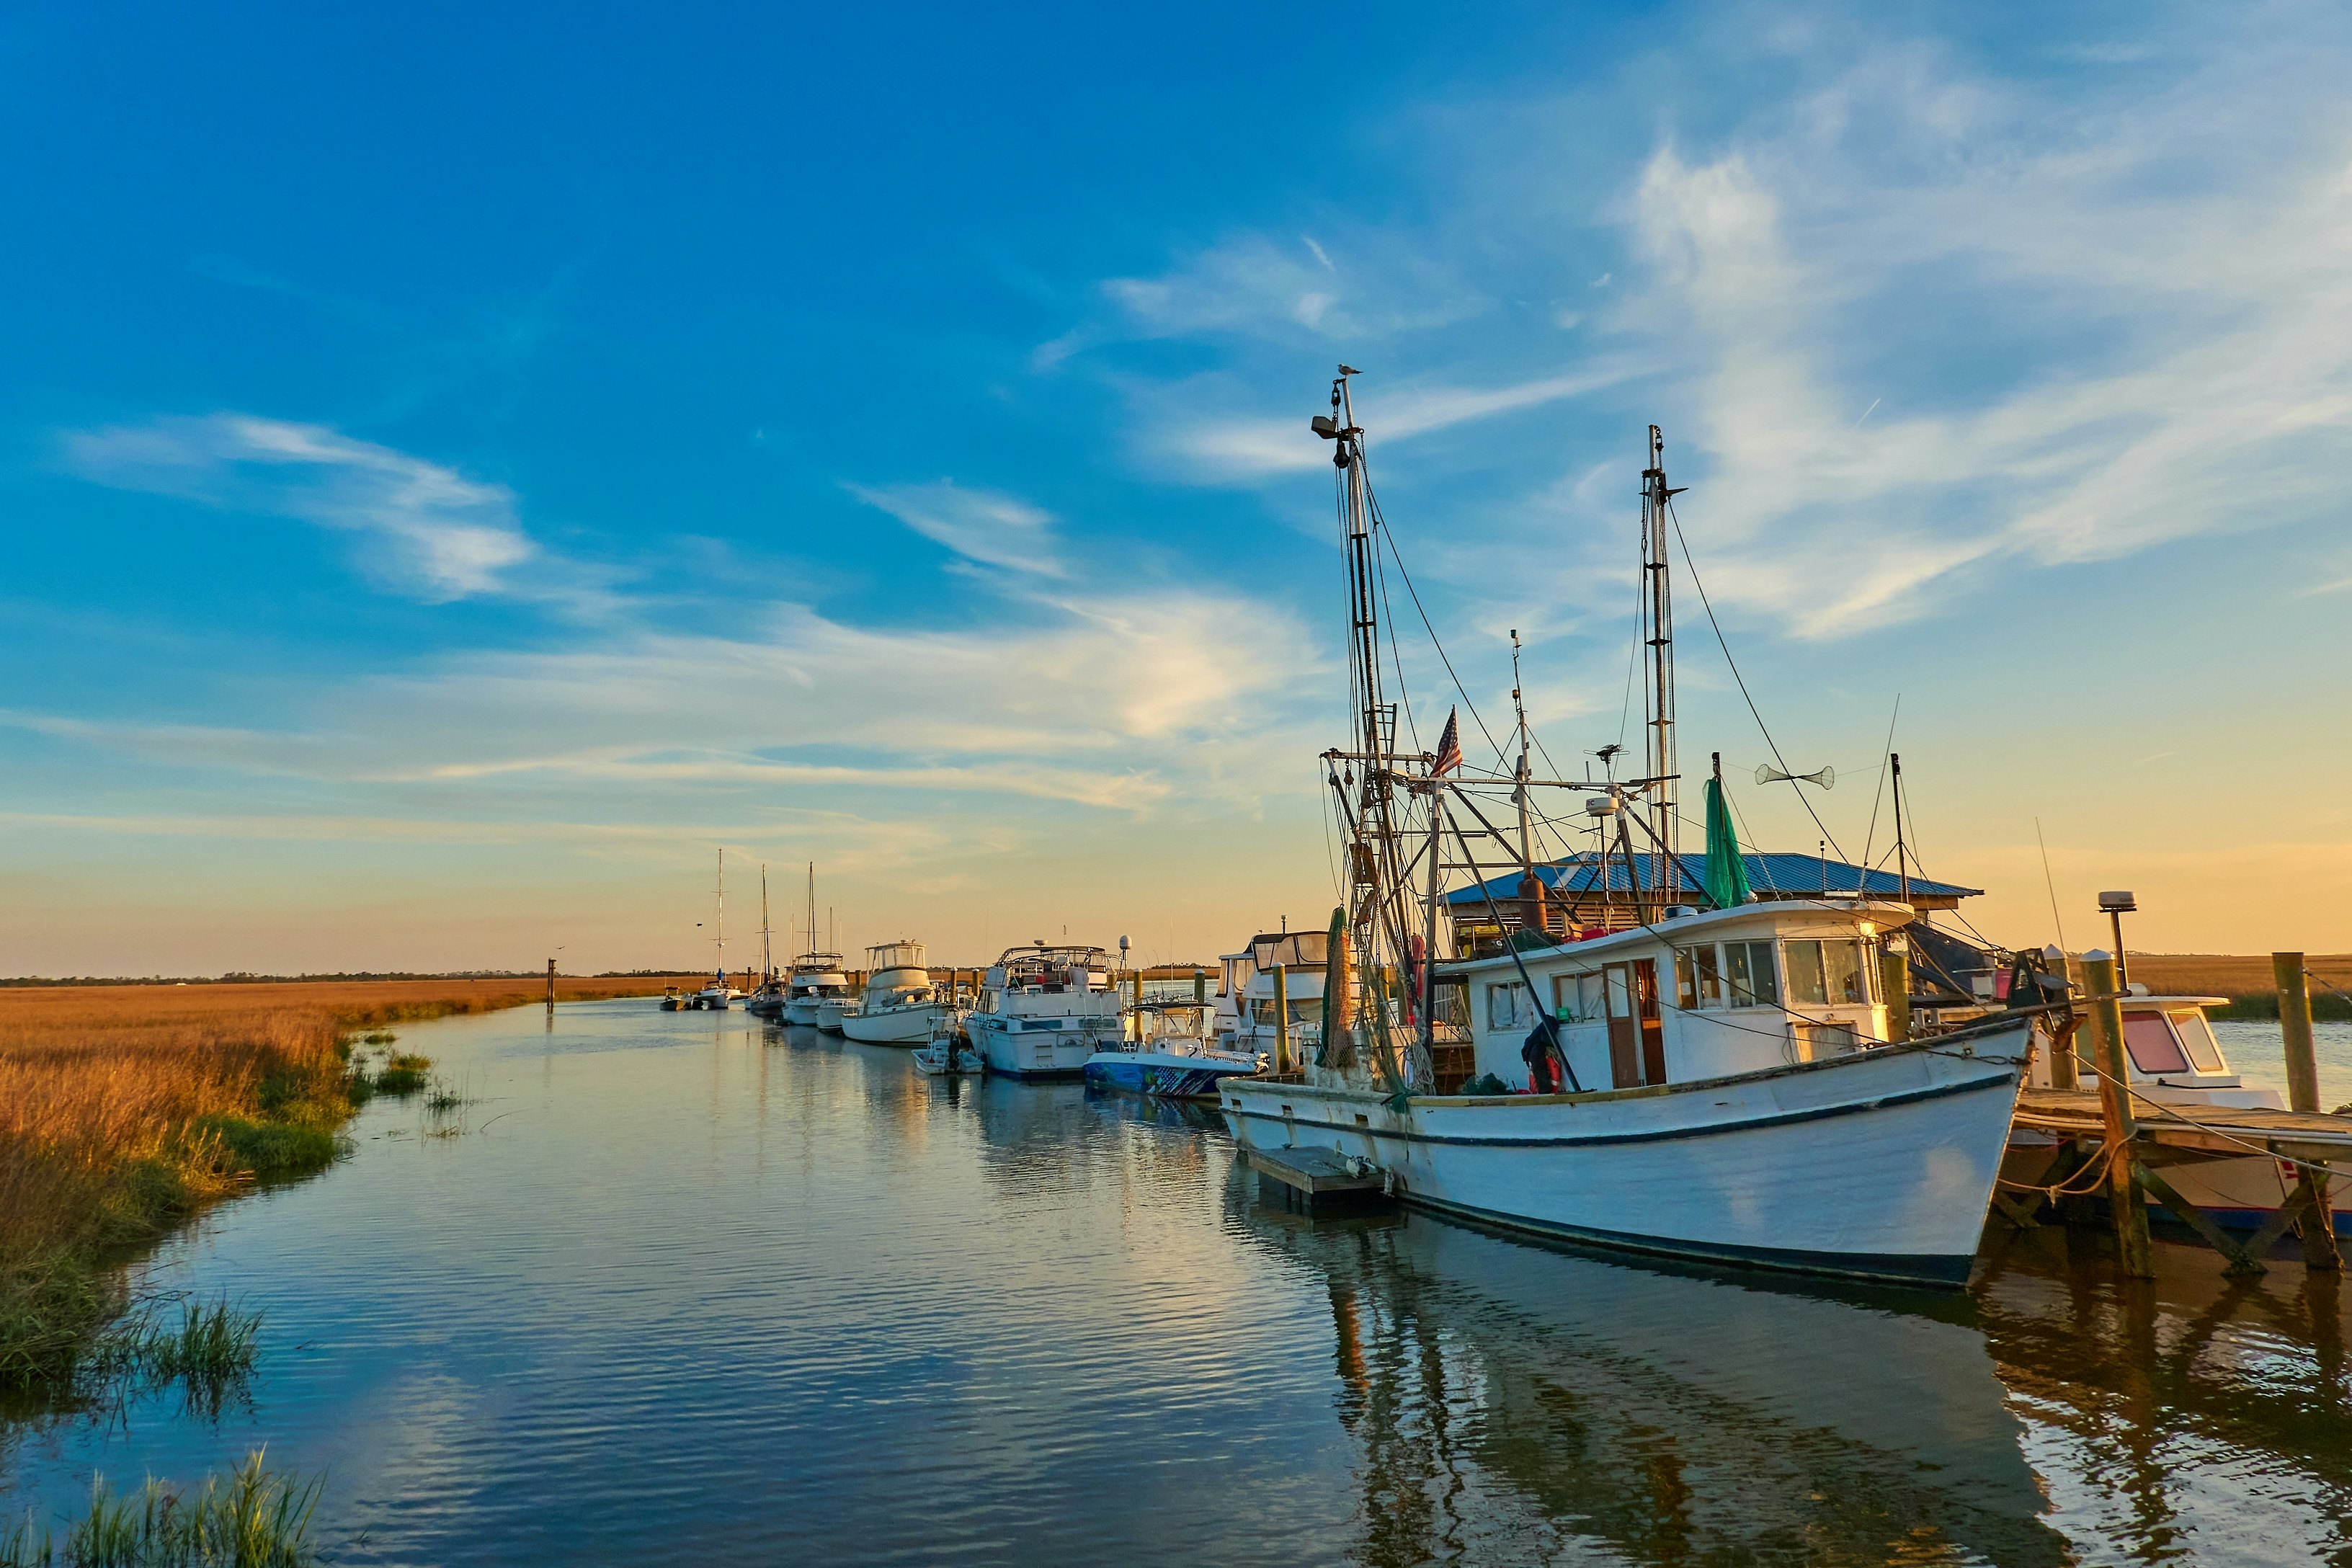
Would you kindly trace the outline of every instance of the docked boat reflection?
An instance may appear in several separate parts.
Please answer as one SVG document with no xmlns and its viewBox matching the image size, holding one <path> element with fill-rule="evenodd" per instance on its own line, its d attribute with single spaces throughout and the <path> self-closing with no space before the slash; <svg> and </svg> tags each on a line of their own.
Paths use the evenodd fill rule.
<svg viewBox="0 0 2352 1568">
<path fill-rule="evenodd" d="M 2068 1562 L 2065 1541 L 2042 1520 L 2047 1505 L 1985 1339 L 1962 1303 L 1894 1298 L 1894 1304 L 1558 1253 L 1413 1213 L 1379 1223 L 1307 1222 L 1252 1204 L 1252 1232 L 1327 1277 L 1341 1390 L 1338 1415 L 1359 1444 L 1362 1508 L 1354 1554 L 1371 1563 L 1422 1562 L 1443 1542 L 1544 1542 L 1543 1556 L 1591 1552 L 1618 1562 L 1995 1561 L 2008 1565 Z"/>
</svg>

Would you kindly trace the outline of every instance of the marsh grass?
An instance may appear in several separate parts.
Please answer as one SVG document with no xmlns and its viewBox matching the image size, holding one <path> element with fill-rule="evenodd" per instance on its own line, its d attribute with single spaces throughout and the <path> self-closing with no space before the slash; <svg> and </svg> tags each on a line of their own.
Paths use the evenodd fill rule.
<svg viewBox="0 0 2352 1568">
<path fill-rule="evenodd" d="M 137 1492 L 119 1495 L 97 1477 L 88 1511 L 74 1521 L 61 1544 L 48 1529 L 27 1518 L 0 1540 L 0 1568 L 302 1568 L 320 1560 L 308 1536 L 323 1482 L 317 1479 L 302 1481 L 267 1469 L 264 1449 L 257 1448 L 230 1475 L 210 1477 L 192 1497 L 150 1477 Z"/>
<path fill-rule="evenodd" d="M 373 1087 L 375 1093 L 390 1096 L 402 1096 L 416 1092 L 427 1087 L 427 1074 L 432 1065 L 429 1058 L 414 1054 L 389 1055 L 375 1077 Z"/>
</svg>

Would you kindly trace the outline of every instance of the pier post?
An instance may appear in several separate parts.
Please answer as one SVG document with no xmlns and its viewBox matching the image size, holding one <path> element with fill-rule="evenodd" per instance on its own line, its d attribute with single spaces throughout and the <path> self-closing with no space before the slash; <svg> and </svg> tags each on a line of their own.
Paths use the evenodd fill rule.
<svg viewBox="0 0 2352 1568">
<path fill-rule="evenodd" d="M 1142 1012 L 1143 995 L 1143 970 L 1139 967 L 1131 971 L 1130 984 L 1134 1019 L 1134 1038 L 1139 1045 L 1144 1042 L 1146 1036 L 1145 1023 Z"/>
<path fill-rule="evenodd" d="M 2070 1012 L 2063 1021 L 2052 1023 L 2051 1081 L 2053 1089 L 2073 1090 L 2080 1087 L 2080 1062 L 2077 1041 L 2081 1020 Z M 2043 963 L 2056 977 L 2068 983 L 2071 998 L 2074 977 L 2070 960 L 2062 949 L 2053 944 L 2042 951 Z"/>
<path fill-rule="evenodd" d="M 1196 1007 L 1206 1007 L 1207 1002 L 1204 970 L 1196 965 L 1193 971 L 1193 1000 Z"/>
<path fill-rule="evenodd" d="M 1276 1017 L 1276 1044 L 1274 1068 L 1277 1074 L 1289 1072 L 1290 1050 L 1287 1006 L 1286 964 L 1277 963 L 1273 968 L 1274 1004 Z"/>
<path fill-rule="evenodd" d="M 2301 1113 L 2321 1110 L 2311 1010 L 2303 953 L 2280 952 L 2273 953 L 2289 1090 L 2289 1109 Z M 2297 1167 L 2297 1199 L 2304 1205 L 2297 1233 L 2303 1241 L 2306 1268 L 2339 1268 L 2341 1260 L 2334 1231 L 2328 1179 L 2306 1166 Z"/>
<path fill-rule="evenodd" d="M 551 1011 L 555 1005 L 557 994 L 556 960 L 551 957 L 548 960 L 547 972 L 546 1005 Z M 2307 1025 L 2305 1033 L 2308 1039 Z"/>
<path fill-rule="evenodd" d="M 1886 1037 L 1889 1043 L 1903 1043 L 1912 1037 L 1908 985 L 1909 970 L 1907 957 L 1904 952 L 1885 948 L 1879 954 L 1881 991 L 1887 1019 Z"/>
<path fill-rule="evenodd" d="M 2089 1015 L 2105 1135 L 2110 1152 L 2107 1178 L 2108 1194 L 2124 1273 L 2134 1278 L 2155 1277 L 2146 1213 L 2134 1175 L 2136 1124 L 2130 1106 L 2128 1058 L 2125 1047 L 2115 958 L 2095 949 L 2084 955 L 2083 963 L 2089 1001 Z"/>
</svg>

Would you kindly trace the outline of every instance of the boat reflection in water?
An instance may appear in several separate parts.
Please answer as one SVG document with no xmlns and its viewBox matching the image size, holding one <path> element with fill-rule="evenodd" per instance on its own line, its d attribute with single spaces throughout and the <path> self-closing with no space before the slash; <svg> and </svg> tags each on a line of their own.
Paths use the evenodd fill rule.
<svg viewBox="0 0 2352 1568">
<path fill-rule="evenodd" d="M 1387 1221 L 1313 1222 L 1249 1202 L 1248 1225 L 1263 1242 L 1327 1276 L 1341 1387 L 1338 1412 L 1360 1447 L 1361 1561 L 1412 1563 L 1454 1546 L 1473 1556 L 1656 1563 L 1969 1561 L 2054 1564 L 2070 1561 L 2063 1539 L 2042 1520 L 2047 1506 L 1990 1352 L 1965 1302 L 1887 1292 L 1893 1308 L 1867 1297 L 1559 1253 L 1415 1213 Z"/>
</svg>

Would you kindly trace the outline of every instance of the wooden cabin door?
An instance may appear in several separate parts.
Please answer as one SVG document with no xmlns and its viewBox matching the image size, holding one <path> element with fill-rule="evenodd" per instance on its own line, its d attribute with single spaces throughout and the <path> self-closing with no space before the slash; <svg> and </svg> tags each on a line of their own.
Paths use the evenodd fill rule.
<svg viewBox="0 0 2352 1568">
<path fill-rule="evenodd" d="M 1622 1089 L 1664 1082 L 1663 1031 L 1654 961 L 1646 959 L 1604 965 L 1603 974 L 1613 1087 Z"/>
<path fill-rule="evenodd" d="M 1640 1086 L 1640 1024 L 1631 963 L 1610 963 L 1603 967 L 1603 988 L 1606 999 L 1608 1032 L 1613 1087 L 1621 1089 Z"/>
<path fill-rule="evenodd" d="M 1643 1084 L 1658 1085 L 1666 1081 L 1658 981 L 1655 961 L 1645 959 L 1633 962 L 1639 1025 Z"/>
</svg>

